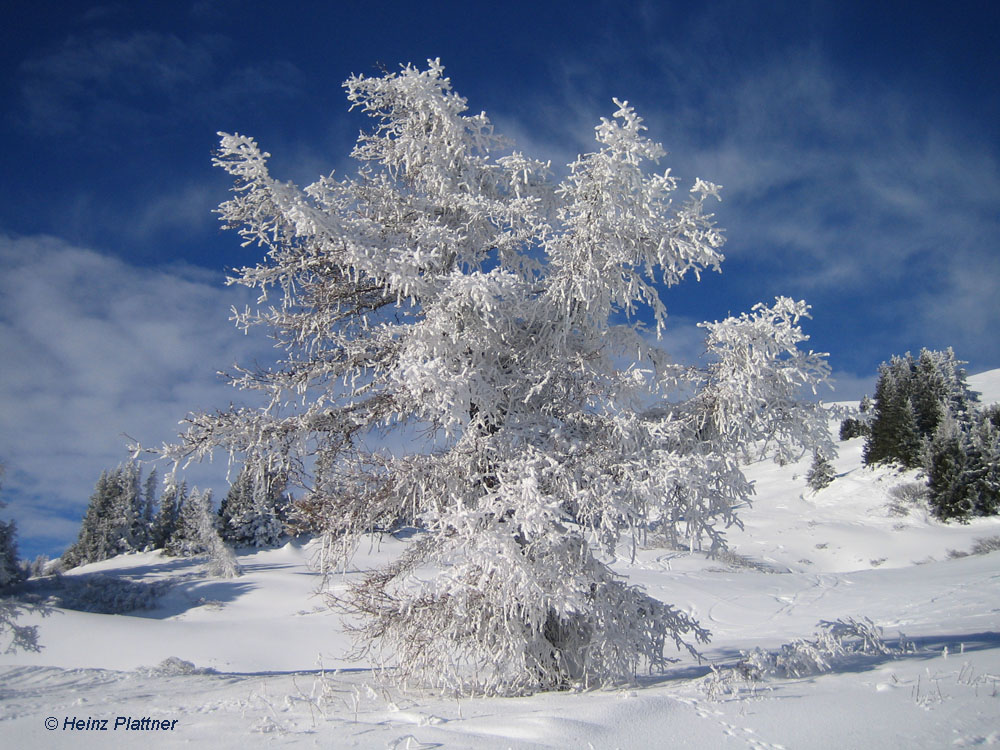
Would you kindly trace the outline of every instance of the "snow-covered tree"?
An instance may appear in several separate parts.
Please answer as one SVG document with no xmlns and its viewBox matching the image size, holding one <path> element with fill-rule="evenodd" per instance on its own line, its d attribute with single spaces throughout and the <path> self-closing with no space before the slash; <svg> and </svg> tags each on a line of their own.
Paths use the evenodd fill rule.
<svg viewBox="0 0 1000 750">
<path fill-rule="evenodd" d="M 24 576 L 18 558 L 18 553 L 16 541 L 16 525 L 14 521 L 5 522 L 0 520 L 0 594 L 11 588 L 22 580 Z M 0 480 L 2 480 L 4 468 L 0 463 Z M 7 504 L 0 500 L 0 510 Z"/>
<path fill-rule="evenodd" d="M 936 516 L 943 520 L 956 519 L 965 521 L 972 516 L 975 505 L 975 495 L 967 435 L 953 417 L 945 415 L 931 440 L 924 449 L 924 464 L 928 477 L 928 485 L 930 493 L 929 503 Z"/>
<path fill-rule="evenodd" d="M 205 554 L 208 558 L 208 568 L 211 575 L 226 578 L 231 578 L 242 574 L 235 556 L 220 536 L 217 526 L 217 517 L 212 508 L 212 490 L 200 491 L 195 487 L 184 500 L 179 510 L 175 531 L 165 546 L 165 553 L 172 555 L 191 557 Z"/>
<path fill-rule="evenodd" d="M 178 556 L 194 556 L 205 551 L 203 540 L 204 515 L 212 519 L 211 498 L 211 491 L 202 492 L 195 487 L 183 500 L 178 509 L 174 531 L 164 548 L 167 554 Z"/>
<path fill-rule="evenodd" d="M 908 352 L 902 356 L 893 356 L 890 362 L 880 366 L 869 432 L 864 454 L 865 463 L 897 462 L 908 468 L 920 467 L 922 446 L 932 439 L 939 424 L 947 415 L 966 424 L 977 397 L 967 387 L 965 371 L 961 367 L 964 362 L 957 360 L 952 349 L 942 351 L 922 350 L 916 359 Z"/>
<path fill-rule="evenodd" d="M 360 642 L 394 655 L 400 670 L 449 686 L 509 691 L 629 679 L 640 666 L 661 667 L 669 642 L 683 649 L 709 634 L 685 613 L 655 600 L 611 571 L 606 558 L 651 531 L 675 542 L 724 544 L 720 527 L 736 521 L 731 508 L 752 493 L 737 459 L 762 450 L 784 460 L 818 444 L 832 456 L 824 409 L 801 398 L 829 374 L 823 355 L 799 351 L 807 305 L 783 297 L 748 314 L 707 325 L 711 361 L 704 370 L 673 365 L 654 340 L 667 324 L 662 289 L 721 266 L 723 237 L 704 207 L 720 188 L 697 179 L 685 199 L 676 199 L 677 178 L 649 168 L 665 154 L 626 102 L 596 127 L 597 149 L 571 163 L 567 179 L 553 185 L 547 164 L 510 149 L 484 114 L 470 115 L 436 60 L 425 69 L 347 80 L 348 100 L 376 121 L 351 153 L 360 165 L 355 177 L 325 177 L 303 190 L 270 176 L 266 154 L 250 137 L 223 134 L 216 163 L 236 178 L 235 196 L 219 208 L 224 224 L 266 249 L 266 260 L 231 280 L 260 290 L 260 306 L 236 313 L 239 327 L 268 326 L 286 354 L 273 369 L 236 371 L 235 386 L 265 393 L 267 406 L 193 415 L 180 442 L 163 450 L 177 462 L 207 457 L 217 446 L 244 458 L 250 471 L 273 471 L 304 489 L 303 505 L 324 524 L 331 553 L 349 551 L 365 532 L 402 520 L 421 527 L 400 559 L 362 579 L 338 602 L 361 617 Z M 405 456 L 368 448 L 372 431 L 413 427 L 429 437 Z"/>
<path fill-rule="evenodd" d="M 226 542 L 254 547 L 262 547 L 275 544 L 284 534 L 283 518 L 289 501 L 284 492 L 285 482 L 278 476 L 266 471 L 256 471 L 249 467 L 244 467 L 231 486 L 219 509 L 220 535 Z"/>
<path fill-rule="evenodd" d="M 180 509 L 185 503 L 187 499 L 187 486 L 185 481 L 178 483 L 175 473 L 170 473 L 164 479 L 164 488 L 159 500 L 159 504 L 153 522 L 151 532 L 151 544 L 154 549 L 165 549 L 176 531 Z"/>
<path fill-rule="evenodd" d="M 145 549 L 150 543 L 150 529 L 146 519 L 147 512 L 152 512 L 147 506 L 147 499 L 141 490 L 142 483 L 140 467 L 134 463 L 127 463 L 112 471 L 102 472 L 88 505 L 77 540 L 62 556 L 63 564 L 68 567 L 99 561 L 116 555 Z"/>
<path fill-rule="evenodd" d="M 841 421 L 839 435 L 839 439 L 843 441 L 858 437 L 868 437 L 871 433 L 871 424 L 873 416 L 873 405 L 869 396 L 867 394 L 862 397 L 856 414 L 845 418 Z"/>
<path fill-rule="evenodd" d="M 23 577 L 22 571 L 18 561 L 18 554 L 16 540 L 16 525 L 14 521 L 4 522 L 0 520 L 0 592 L 21 581 Z"/>
<path fill-rule="evenodd" d="M 943 520 L 955 519 L 965 522 L 975 516 L 995 515 L 1000 513 L 1000 430 L 991 418 L 991 410 L 969 414 L 969 421 L 960 421 L 949 414 L 945 415 L 923 452 L 923 467 L 928 479 L 929 505 L 936 516 Z"/>
<path fill-rule="evenodd" d="M 817 451 L 813 455 L 813 460 L 806 478 L 807 484 L 812 490 L 816 492 L 830 485 L 836 476 L 835 471 L 829 459 Z"/>
</svg>

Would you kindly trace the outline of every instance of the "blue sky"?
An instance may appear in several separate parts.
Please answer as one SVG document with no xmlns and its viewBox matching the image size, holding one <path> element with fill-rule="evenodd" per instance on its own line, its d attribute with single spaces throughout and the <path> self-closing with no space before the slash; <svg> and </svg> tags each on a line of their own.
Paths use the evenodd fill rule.
<svg viewBox="0 0 1000 750">
<path fill-rule="evenodd" d="M 699 177 L 724 185 L 717 221 L 728 231 L 723 272 L 670 290 L 665 297 L 673 325 L 665 344 L 687 360 L 699 354 L 697 321 L 719 319 L 781 294 L 809 300 L 815 318 L 807 324 L 813 348 L 828 352 L 839 386 L 832 399 L 856 398 L 870 389 L 878 362 L 910 349 L 953 347 L 972 372 L 1000 367 L 1000 169 L 1000 11 L 995 3 L 779 2 L 517 3 L 245 3 L 218 1 L 95 4 L 16 0 L 6 8 L 0 55 L 0 461 L 6 464 L 4 516 L 18 520 L 23 555 L 58 554 L 73 538 L 99 472 L 126 459 L 123 432 L 150 445 L 169 439 L 188 410 L 223 407 L 236 397 L 214 374 L 235 362 L 267 357 L 266 341 L 241 336 L 228 323 L 228 308 L 248 297 L 222 285 L 226 269 L 256 262 L 258 253 L 219 229 L 211 210 L 227 197 L 228 179 L 209 164 L 219 130 L 253 135 L 270 154 L 273 173 L 303 185 L 332 170 L 350 171 L 348 153 L 364 121 L 348 108 L 340 83 L 349 76 L 440 56 L 456 90 L 530 154 L 562 166 L 593 146 L 593 126 L 613 111 L 612 96 L 631 102 L 669 153 L 663 163 L 687 184 Z M 225 465 L 192 471 L 192 480 L 221 488 Z"/>
</svg>

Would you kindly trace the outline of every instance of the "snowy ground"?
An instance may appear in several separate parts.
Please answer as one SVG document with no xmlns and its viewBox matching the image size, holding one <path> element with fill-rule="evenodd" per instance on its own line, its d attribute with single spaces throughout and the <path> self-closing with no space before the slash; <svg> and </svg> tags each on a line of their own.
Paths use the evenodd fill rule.
<svg viewBox="0 0 1000 750">
<path fill-rule="evenodd" d="M 349 642 L 338 619 L 314 593 L 319 582 L 308 566 L 313 547 L 302 543 L 240 556 L 245 576 L 225 581 L 205 578 L 197 561 L 163 558 L 157 552 L 129 556 L 77 569 L 148 580 L 168 578 L 173 584 L 157 608 L 124 616 L 61 610 L 39 621 L 42 653 L 0 655 L 0 747 L 174 746 L 211 741 L 216 748 L 300 744 L 339 748 L 635 748 L 699 746 L 713 748 L 932 748 L 1000 744 L 1000 552 L 956 558 L 950 551 L 969 552 L 977 540 L 1000 536 L 1000 519 L 982 519 L 966 526 L 939 524 L 918 508 L 892 499 L 891 488 L 915 481 L 914 475 L 860 468 L 861 439 L 840 444 L 837 481 L 817 494 L 804 487 L 808 461 L 783 467 L 764 462 L 748 468 L 758 490 L 753 507 L 741 511 L 746 529 L 729 531 L 732 556 L 712 561 L 698 554 L 651 548 L 617 567 L 654 596 L 690 612 L 714 633 L 703 653 L 711 663 L 734 664 L 740 652 L 756 647 L 772 651 L 797 638 L 811 637 L 820 621 L 866 616 L 882 627 L 889 645 L 911 642 L 910 653 L 840 659 L 829 672 L 801 678 L 771 678 L 754 685 L 734 683 L 735 694 L 708 695 L 708 666 L 685 657 L 668 673 L 624 689 L 542 694 L 514 699 L 456 699 L 425 692 L 402 693 L 380 683 L 367 664 L 348 661 Z M 969 379 L 986 401 L 1000 401 L 1000 370 Z M 357 567 L 395 553 L 404 543 L 390 538 L 362 552 Z M 144 718 L 174 722 L 172 729 L 141 729 Z M 70 727 L 93 725 L 107 719 L 107 730 Z"/>
</svg>

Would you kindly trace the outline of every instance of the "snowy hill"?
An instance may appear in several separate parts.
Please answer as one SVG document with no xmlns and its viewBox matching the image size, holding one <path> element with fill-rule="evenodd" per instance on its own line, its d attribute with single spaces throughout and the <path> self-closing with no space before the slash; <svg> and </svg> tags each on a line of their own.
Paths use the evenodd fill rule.
<svg viewBox="0 0 1000 750">
<path fill-rule="evenodd" d="M 717 559 L 681 550 L 640 549 L 634 561 L 624 554 L 615 567 L 658 598 L 689 612 L 714 634 L 703 655 L 724 668 L 755 646 L 773 652 L 796 639 L 812 637 L 820 621 L 867 617 L 882 628 L 893 653 L 831 660 L 829 671 L 800 677 L 772 677 L 719 694 L 708 689 L 708 667 L 686 656 L 667 674 L 626 689 L 540 694 L 518 699 L 461 699 L 416 691 L 404 694 L 381 683 L 365 661 L 351 661 L 343 623 L 315 593 L 321 580 L 308 566 L 316 545 L 301 542 L 239 556 L 245 575 L 231 580 L 207 579 L 199 561 L 163 557 L 158 553 L 131 555 L 72 570 L 66 579 L 96 574 L 151 583 L 170 582 L 154 608 L 117 616 L 61 609 L 38 623 L 43 651 L 0 655 L 0 742 L 7 747 L 73 746 L 106 748 L 112 732 L 116 744 L 168 746 L 211 741 L 218 749 L 262 741 L 330 747 L 411 748 L 704 747 L 937 747 L 1000 743 L 1000 552 L 962 556 L 984 539 L 1000 538 L 1000 518 L 979 519 L 967 525 L 943 525 L 907 497 L 906 487 L 919 481 L 914 473 L 861 467 L 861 438 L 838 444 L 837 480 L 817 493 L 804 484 L 809 460 L 790 465 L 754 464 L 746 472 L 757 488 L 752 507 L 739 511 L 745 528 L 729 530 L 730 552 Z M 390 537 L 372 541 L 355 562 L 358 571 L 397 552 L 406 542 Z M 969 378 L 985 404 L 1000 401 L 1000 369 Z M 172 729 L 144 730 L 141 718 L 177 721 Z M 77 729 L 73 720 L 108 720 L 108 730 Z M 131 717 L 132 723 L 113 728 L 116 717 Z"/>
<path fill-rule="evenodd" d="M 968 377 L 967 381 L 971 389 L 980 393 L 980 400 L 982 404 L 990 404 L 1000 402 L 1000 369 L 996 369 L 981 373 Z"/>
</svg>

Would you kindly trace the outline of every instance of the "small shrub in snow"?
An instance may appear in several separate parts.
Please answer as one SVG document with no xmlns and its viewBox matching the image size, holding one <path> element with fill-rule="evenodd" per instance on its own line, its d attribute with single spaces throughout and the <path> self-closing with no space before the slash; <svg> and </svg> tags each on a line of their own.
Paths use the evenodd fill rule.
<svg viewBox="0 0 1000 750">
<path fill-rule="evenodd" d="M 888 491 L 889 500 L 886 505 L 887 515 L 900 517 L 907 516 L 915 508 L 927 509 L 928 490 L 926 484 L 919 482 L 909 482 L 891 487 Z"/>
<path fill-rule="evenodd" d="M 101 574 L 89 574 L 77 576 L 61 576 L 56 584 L 57 590 L 48 598 L 48 604 L 55 607 L 102 614 L 126 614 L 134 611 L 155 608 L 160 598 L 170 586 L 169 582 L 163 581 L 147 583 Z"/>
<path fill-rule="evenodd" d="M 838 660 L 854 654 L 887 655 L 895 652 L 883 641 L 881 629 L 868 618 L 819 622 L 819 629 L 812 639 L 798 639 L 773 651 L 756 648 L 748 652 L 742 652 L 742 658 L 732 667 L 714 667 L 702 687 L 710 697 L 717 698 L 727 694 L 737 695 L 743 685 L 755 691 L 758 684 L 769 678 L 796 678 L 827 672 L 834 668 Z"/>
<path fill-rule="evenodd" d="M 194 663 L 179 658 L 175 656 L 169 656 L 154 667 L 145 668 L 139 671 L 151 676 L 170 676 L 216 674 L 216 670 L 210 668 L 196 667 Z"/>
<path fill-rule="evenodd" d="M 975 541 L 971 549 L 967 552 L 956 550 L 949 550 L 947 554 L 948 558 L 953 559 L 967 557 L 971 555 L 983 555 L 1000 550 L 1000 535 L 986 538 L 980 538 Z"/>
<path fill-rule="evenodd" d="M 981 555 L 1000 550 L 1000 536 L 992 536 L 994 537 L 982 538 L 976 540 L 970 552 L 975 555 Z"/>
</svg>

